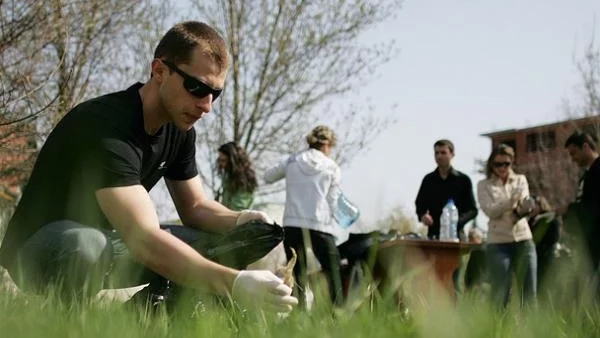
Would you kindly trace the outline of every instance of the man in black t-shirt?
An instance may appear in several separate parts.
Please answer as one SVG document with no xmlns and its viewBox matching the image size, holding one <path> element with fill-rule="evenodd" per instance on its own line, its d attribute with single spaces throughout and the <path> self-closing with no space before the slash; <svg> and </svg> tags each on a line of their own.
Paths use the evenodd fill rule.
<svg viewBox="0 0 600 338">
<path fill-rule="evenodd" d="M 137 83 L 125 90 L 86 101 L 73 108 L 54 128 L 40 152 L 29 181 L 8 227 L 0 252 L 0 264 L 6 267 L 22 289 L 42 291 L 49 285 L 57 285 L 62 293 L 71 295 L 94 294 L 117 273 L 115 280 L 123 281 L 129 267 L 136 264 L 122 264 L 123 256 L 130 263 L 136 262 L 177 284 L 221 295 L 230 295 L 242 305 L 259 305 L 279 311 L 289 311 L 297 302 L 281 279 L 267 271 L 240 271 L 209 261 L 184 242 L 200 230 L 221 233 L 254 219 L 271 222 L 266 213 L 250 210 L 235 212 L 206 197 L 195 165 L 195 138 L 194 123 L 211 110 L 212 104 L 224 87 L 229 62 L 226 44 L 218 33 L 208 25 L 197 22 L 183 22 L 171 28 L 161 40 L 155 50 L 150 81 L 144 84 Z M 162 230 L 148 192 L 163 176 L 184 226 Z M 131 285 L 111 285 L 122 288 Z"/>
</svg>

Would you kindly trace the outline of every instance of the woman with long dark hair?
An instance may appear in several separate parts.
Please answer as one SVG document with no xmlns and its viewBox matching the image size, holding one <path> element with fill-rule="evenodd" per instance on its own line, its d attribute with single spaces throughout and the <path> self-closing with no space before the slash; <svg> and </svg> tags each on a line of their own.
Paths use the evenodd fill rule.
<svg viewBox="0 0 600 338">
<path fill-rule="evenodd" d="M 222 181 L 222 185 L 217 198 L 221 203 L 230 209 L 238 211 L 251 208 L 254 201 L 254 193 L 257 187 L 256 175 L 251 162 L 245 150 L 235 142 L 229 142 L 222 145 L 217 149 L 219 153 L 217 163 L 217 168 Z"/>
</svg>

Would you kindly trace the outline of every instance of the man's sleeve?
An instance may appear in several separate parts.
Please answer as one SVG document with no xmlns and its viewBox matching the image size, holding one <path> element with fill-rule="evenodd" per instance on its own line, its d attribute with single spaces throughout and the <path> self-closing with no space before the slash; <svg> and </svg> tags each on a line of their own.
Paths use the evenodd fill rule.
<svg viewBox="0 0 600 338">
<path fill-rule="evenodd" d="M 426 196 L 427 194 L 427 185 L 428 181 L 426 175 L 423 179 L 421 184 L 415 201 L 416 211 L 417 216 L 419 221 L 420 221 L 422 216 L 426 213 L 428 209 Z"/>
<path fill-rule="evenodd" d="M 165 175 L 167 179 L 180 181 L 190 179 L 198 175 L 195 156 L 196 152 L 195 147 L 196 134 L 194 128 L 193 128 L 186 132 L 185 139 L 179 150 L 175 161 L 169 166 Z"/>
<path fill-rule="evenodd" d="M 95 149 L 90 149 L 88 158 L 80 174 L 89 175 L 86 180 L 93 183 L 97 189 L 111 187 L 127 186 L 140 184 L 140 177 L 141 159 L 132 146 L 127 142 L 115 136 L 102 136 L 91 146 Z"/>
<path fill-rule="evenodd" d="M 472 182 L 469 177 L 465 175 L 464 178 L 464 191 L 461 202 L 463 210 L 459 210 L 460 212 L 458 224 L 458 230 L 461 231 L 464 225 L 473 219 L 477 216 L 478 212 L 473 191 Z"/>
<path fill-rule="evenodd" d="M 590 182 L 588 188 L 588 182 L 584 182 L 585 186 L 585 190 L 589 193 L 589 197 L 583 201 L 585 212 L 584 210 L 585 217 L 589 218 L 589 227 L 595 231 L 594 233 L 597 234 L 600 230 L 600 165 L 597 164 L 592 167 L 589 177 L 585 179 Z"/>
</svg>

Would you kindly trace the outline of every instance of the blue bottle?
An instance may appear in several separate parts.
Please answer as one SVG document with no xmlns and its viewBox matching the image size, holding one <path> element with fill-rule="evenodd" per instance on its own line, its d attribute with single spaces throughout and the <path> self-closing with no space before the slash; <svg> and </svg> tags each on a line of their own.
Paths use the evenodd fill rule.
<svg viewBox="0 0 600 338">
<path fill-rule="evenodd" d="M 358 208 L 347 199 L 344 194 L 340 194 L 340 195 L 337 201 L 335 209 L 333 214 L 334 218 L 341 227 L 346 228 L 350 227 L 358 218 L 360 216 L 360 212 Z"/>
</svg>

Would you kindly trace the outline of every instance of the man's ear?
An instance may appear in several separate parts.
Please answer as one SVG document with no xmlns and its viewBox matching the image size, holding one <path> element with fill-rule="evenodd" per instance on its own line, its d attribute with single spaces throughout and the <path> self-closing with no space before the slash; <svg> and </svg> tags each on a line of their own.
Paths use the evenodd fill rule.
<svg viewBox="0 0 600 338">
<path fill-rule="evenodd" d="M 158 59 L 154 59 L 151 64 L 151 75 L 152 77 L 157 79 L 159 82 L 163 80 L 164 75 L 167 70 L 166 66 L 162 61 Z"/>
</svg>

